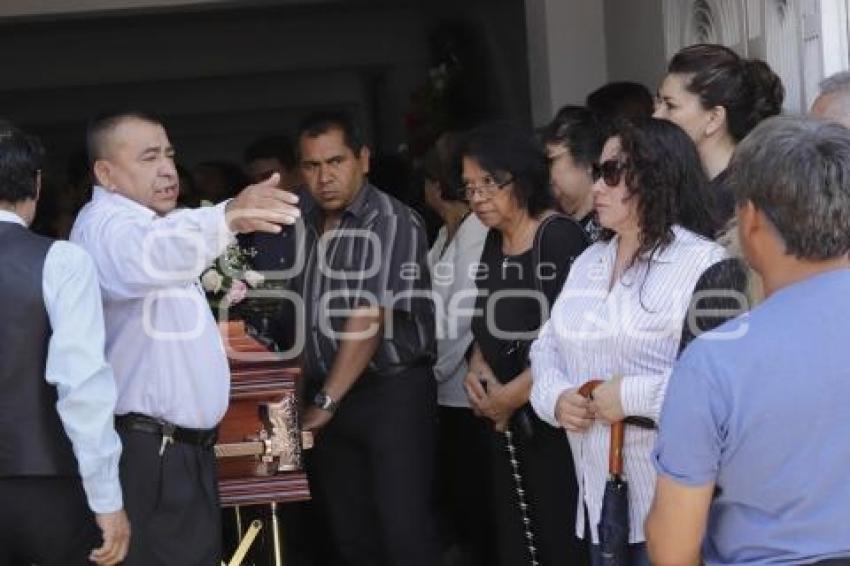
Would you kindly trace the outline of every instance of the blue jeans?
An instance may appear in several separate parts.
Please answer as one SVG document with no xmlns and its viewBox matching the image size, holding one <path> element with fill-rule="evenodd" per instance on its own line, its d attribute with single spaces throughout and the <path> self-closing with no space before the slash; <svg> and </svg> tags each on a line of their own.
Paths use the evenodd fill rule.
<svg viewBox="0 0 850 566">
<path fill-rule="evenodd" d="M 629 552 L 629 562 L 630 566 L 650 566 L 648 555 L 645 543 L 628 544 Z M 601 546 L 599 545 L 590 545 L 591 565 L 594 566 L 602 566 Z"/>
</svg>

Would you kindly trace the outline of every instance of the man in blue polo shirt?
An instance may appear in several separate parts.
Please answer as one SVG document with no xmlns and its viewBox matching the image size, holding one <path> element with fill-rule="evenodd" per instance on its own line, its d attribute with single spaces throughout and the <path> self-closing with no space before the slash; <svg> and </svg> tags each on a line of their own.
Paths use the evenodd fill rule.
<svg viewBox="0 0 850 566">
<path fill-rule="evenodd" d="M 654 460 L 659 477 L 654 503 L 645 528 L 653 564 L 791 564 L 850 564 L 850 348 L 847 343 L 850 291 L 850 129 L 801 118 L 781 117 L 764 122 L 737 147 L 728 179 L 735 192 L 742 248 L 754 269 L 763 277 L 767 299 L 752 312 L 700 337 L 685 351 L 671 379 L 663 409 Z"/>
</svg>

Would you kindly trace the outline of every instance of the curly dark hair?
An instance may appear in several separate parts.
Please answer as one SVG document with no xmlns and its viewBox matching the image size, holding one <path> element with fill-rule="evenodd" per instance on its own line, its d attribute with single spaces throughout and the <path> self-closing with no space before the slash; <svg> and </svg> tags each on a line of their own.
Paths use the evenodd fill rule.
<svg viewBox="0 0 850 566">
<path fill-rule="evenodd" d="M 468 132 L 461 140 L 455 155 L 453 170 L 456 185 L 460 186 L 462 159 L 466 157 L 476 160 L 481 167 L 498 179 L 508 176 L 513 177 L 514 193 L 519 205 L 534 218 L 554 205 L 553 197 L 549 189 L 549 171 L 546 156 L 540 144 L 531 132 L 507 122 L 497 121 L 484 124 Z"/>
<path fill-rule="evenodd" d="M 757 59 L 744 59 L 725 46 L 714 44 L 695 44 L 681 50 L 670 60 L 667 73 L 691 75 L 686 87 L 688 91 L 698 96 L 705 110 L 721 105 L 726 111 L 727 130 L 736 142 L 741 141 L 761 120 L 781 113 L 785 92 L 784 87 L 780 79 L 765 62 Z"/>
<path fill-rule="evenodd" d="M 695 144 L 679 126 L 665 120 L 649 118 L 628 121 L 622 120 L 615 123 L 612 137 L 618 138 L 627 163 L 625 177 L 629 198 L 638 197 L 638 211 L 640 231 L 640 246 L 630 265 L 641 255 L 651 257 L 672 242 L 673 236 L 672 226 L 676 224 L 707 238 L 714 238 L 724 223 L 719 217 L 715 196 L 710 189 Z M 612 230 L 604 230 L 600 237 L 607 242 L 615 235 Z"/>
<path fill-rule="evenodd" d="M 16 203 L 30 199 L 36 198 L 38 191 L 38 172 L 43 168 L 44 150 L 39 140 L 34 136 L 26 134 L 8 122 L 0 120 L 0 201 L 8 203 Z"/>
</svg>

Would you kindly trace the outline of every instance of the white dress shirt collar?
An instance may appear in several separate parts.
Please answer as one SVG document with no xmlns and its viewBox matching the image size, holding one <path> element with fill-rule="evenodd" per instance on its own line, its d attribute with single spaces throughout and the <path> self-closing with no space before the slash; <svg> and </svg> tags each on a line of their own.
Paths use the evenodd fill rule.
<svg viewBox="0 0 850 566">
<path fill-rule="evenodd" d="M 6 222 L 15 223 L 20 225 L 24 227 L 28 227 L 26 223 L 19 215 L 10 211 L 4 210 L 0 210 L 0 222 Z"/>
<path fill-rule="evenodd" d="M 93 193 L 92 200 L 95 202 L 105 202 L 112 206 L 117 206 L 129 209 L 141 215 L 148 219 L 152 219 L 158 216 L 156 212 L 145 206 L 116 192 L 110 190 L 96 184 L 93 188 Z"/>
<path fill-rule="evenodd" d="M 675 224 L 671 229 L 673 232 L 673 238 L 670 243 L 659 251 L 654 252 L 652 256 L 652 262 L 657 263 L 673 263 L 682 259 L 684 254 L 689 253 L 689 248 L 674 244 L 677 240 L 681 240 L 686 232 L 692 236 L 701 237 Z M 619 235 L 615 235 L 606 245 L 605 256 L 613 262 L 615 260 L 620 238 Z M 646 252 L 640 255 L 641 260 L 646 260 L 650 257 Z"/>
</svg>

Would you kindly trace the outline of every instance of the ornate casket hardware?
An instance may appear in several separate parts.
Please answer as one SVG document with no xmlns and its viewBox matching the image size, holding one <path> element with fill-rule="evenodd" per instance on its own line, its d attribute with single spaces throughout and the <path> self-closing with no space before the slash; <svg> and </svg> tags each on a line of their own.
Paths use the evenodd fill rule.
<svg viewBox="0 0 850 566">
<path fill-rule="evenodd" d="M 280 472 L 296 471 L 302 469 L 302 450 L 312 447 L 312 435 L 308 432 L 299 432 L 295 395 L 287 395 L 277 402 L 264 402 L 257 405 L 261 427 L 256 437 L 249 438 L 242 442 L 231 442 L 216 444 L 215 449 L 216 458 L 255 457 L 257 461 L 255 472 L 255 476 L 270 476 Z"/>
</svg>

